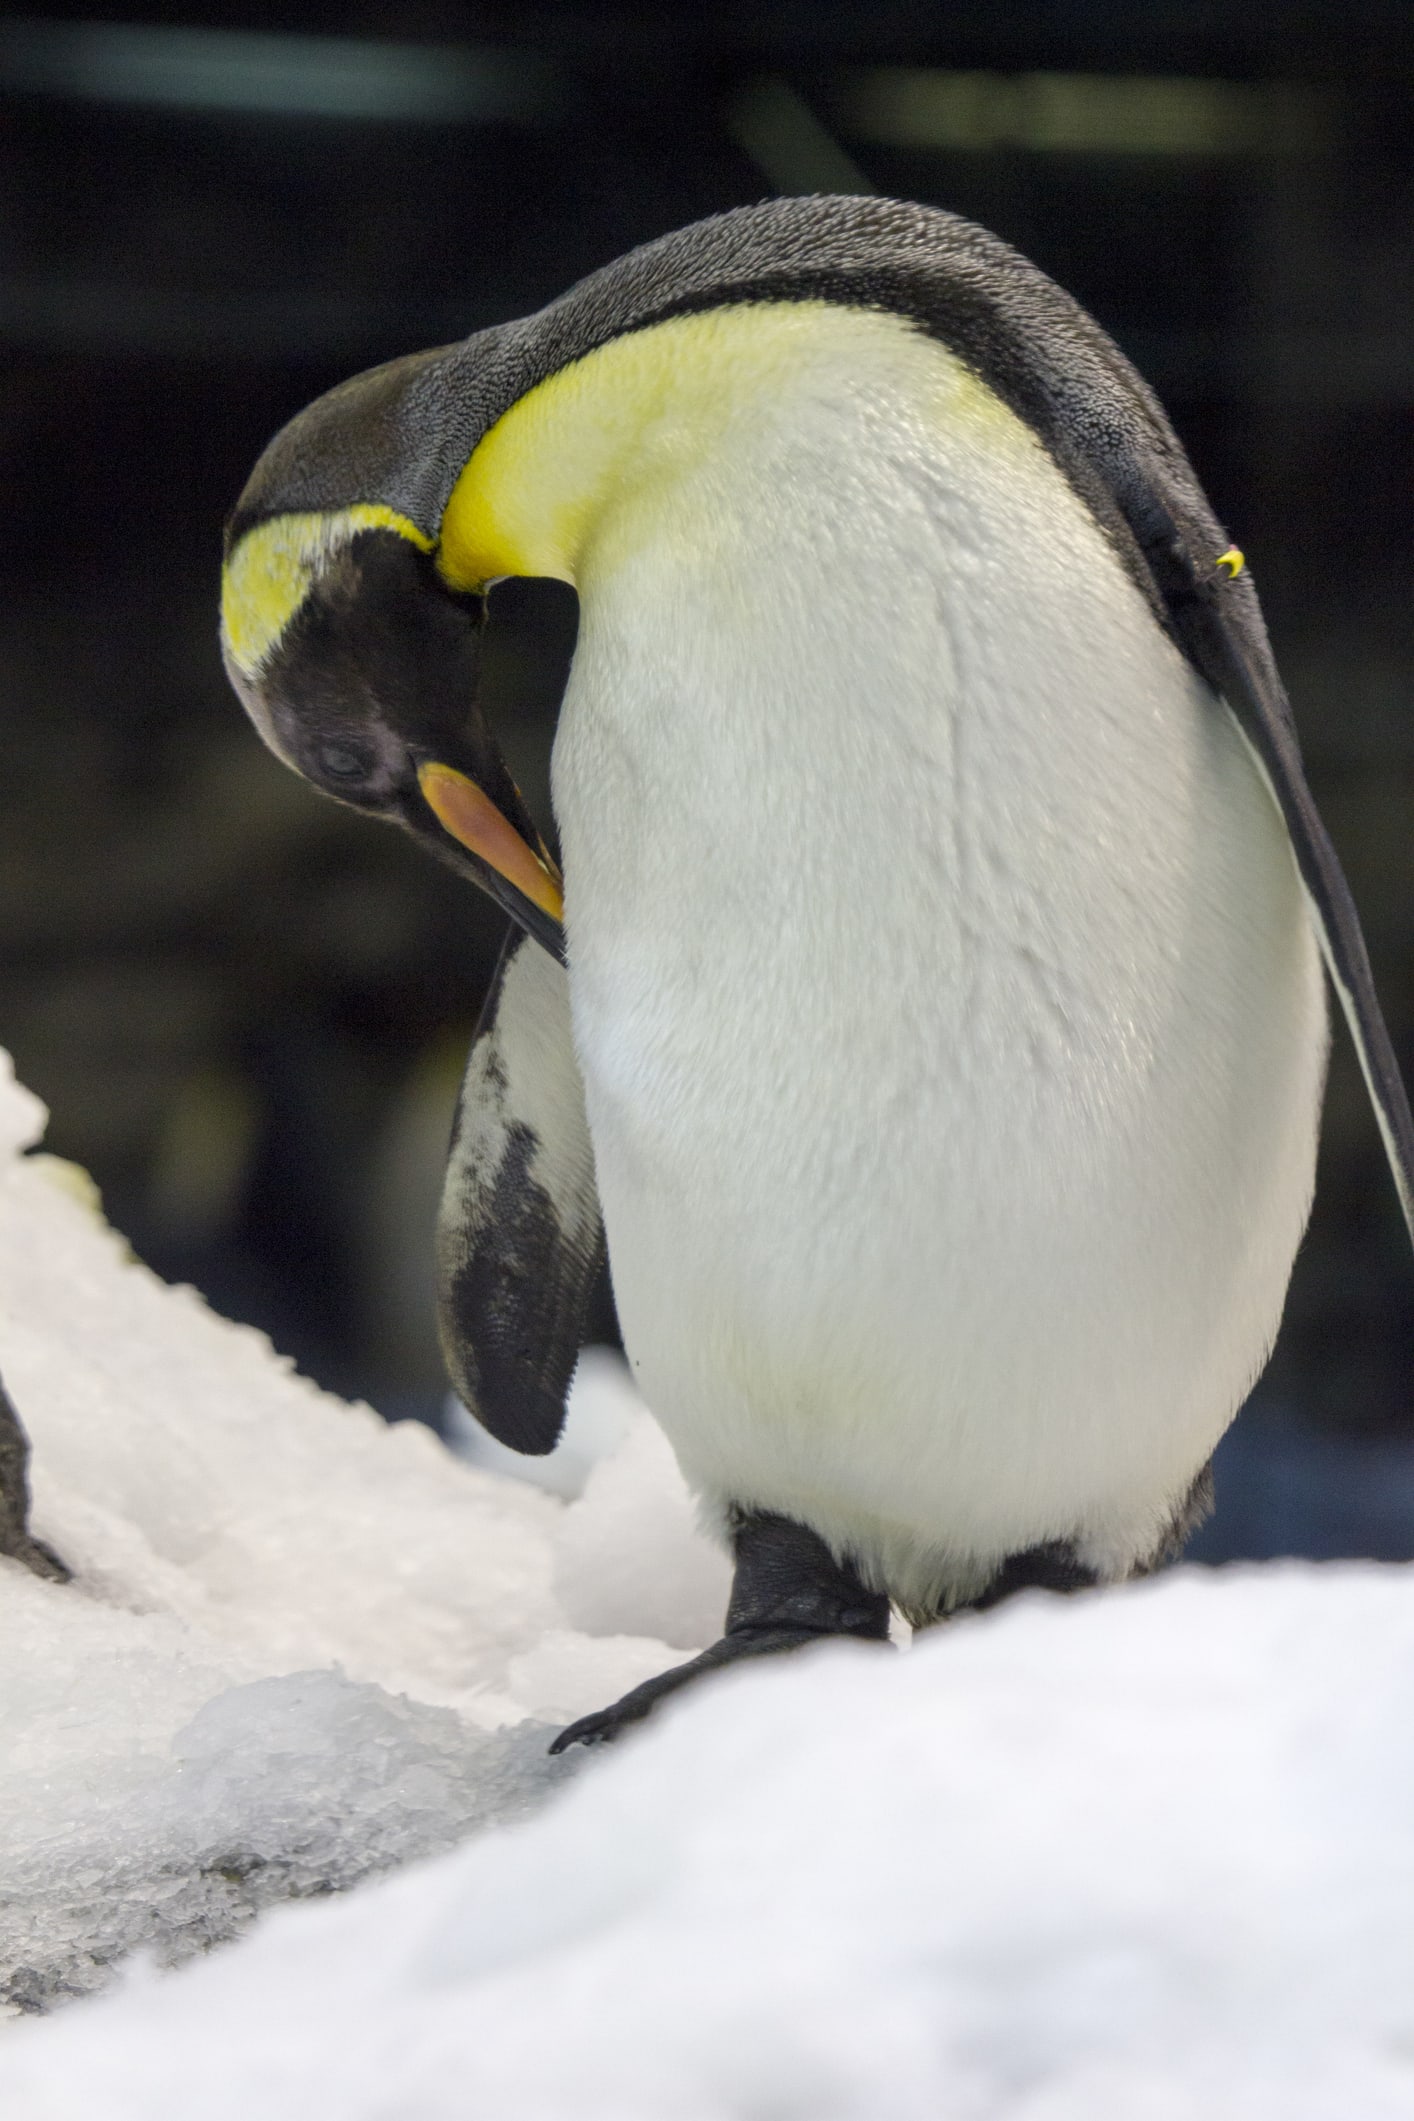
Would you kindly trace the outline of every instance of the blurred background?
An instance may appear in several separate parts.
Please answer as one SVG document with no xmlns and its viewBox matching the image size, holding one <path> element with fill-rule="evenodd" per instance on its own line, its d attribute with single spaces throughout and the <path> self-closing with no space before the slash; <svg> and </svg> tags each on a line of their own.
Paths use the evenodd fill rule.
<svg viewBox="0 0 1414 2121">
<path fill-rule="evenodd" d="M 53 1111 L 49 1146 L 93 1172 L 111 1218 L 152 1265 L 262 1328 L 312 1376 L 395 1417 L 440 1420 L 444 1389 L 430 1312 L 430 1228 L 456 1081 L 499 938 L 491 908 L 397 837 L 320 800 L 263 751 L 225 687 L 214 637 L 221 524 L 263 442 L 309 399 L 356 369 L 537 307 L 581 274 L 667 228 L 773 193 L 875 189 L 956 209 L 1013 241 L 1088 305 L 1155 384 L 1260 586 L 1320 802 L 1353 881 L 1395 1042 L 1414 1081 L 1414 538 L 1410 438 L 1414 378 L 1414 10 L 1403 0 L 1232 7 L 1227 0 L 960 0 L 954 5 L 777 0 L 677 7 L 419 5 L 105 8 L 0 18 L 0 330 L 7 503 L 0 530 L 0 1040 Z M 1356 1068 L 1337 1037 L 1316 1210 L 1273 1366 L 1219 1460 L 1219 1511 L 1196 1553 L 1414 1556 L 1414 1270 Z M 486 691 L 519 778 L 542 816 L 553 717 L 574 641 L 574 597 L 553 584 L 513 584 L 495 592 Z"/>
</svg>

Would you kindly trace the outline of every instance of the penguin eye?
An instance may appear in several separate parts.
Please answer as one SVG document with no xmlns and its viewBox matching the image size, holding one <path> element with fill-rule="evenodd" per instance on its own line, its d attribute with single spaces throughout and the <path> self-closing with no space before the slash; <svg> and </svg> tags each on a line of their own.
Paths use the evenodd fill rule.
<svg viewBox="0 0 1414 2121">
<path fill-rule="evenodd" d="M 322 770 L 330 779 L 350 782 L 366 778 L 372 770 L 372 760 L 366 752 L 356 746 L 335 742 L 327 742 L 319 747 L 319 760 Z"/>
</svg>

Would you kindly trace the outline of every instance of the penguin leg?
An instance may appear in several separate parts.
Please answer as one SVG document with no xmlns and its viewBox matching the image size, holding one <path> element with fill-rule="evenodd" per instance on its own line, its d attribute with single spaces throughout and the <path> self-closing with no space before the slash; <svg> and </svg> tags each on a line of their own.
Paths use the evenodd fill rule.
<svg viewBox="0 0 1414 2121">
<path fill-rule="evenodd" d="M 773 1655 L 838 1635 L 886 1642 L 890 1615 L 889 1598 L 866 1588 L 852 1568 L 837 1561 L 820 1538 L 803 1525 L 775 1514 L 742 1512 L 731 1526 L 735 1568 L 724 1637 L 697 1657 L 638 1686 L 608 1709 L 582 1717 L 558 1735 L 549 1750 L 557 1754 L 576 1744 L 592 1745 L 616 1738 L 624 1728 L 645 1718 L 661 1699 L 702 1675 L 744 1658 Z"/>
</svg>

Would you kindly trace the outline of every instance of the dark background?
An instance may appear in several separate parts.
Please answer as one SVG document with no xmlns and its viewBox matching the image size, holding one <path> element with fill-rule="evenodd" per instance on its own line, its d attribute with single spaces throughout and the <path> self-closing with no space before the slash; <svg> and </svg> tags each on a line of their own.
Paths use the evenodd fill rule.
<svg viewBox="0 0 1414 2121">
<path fill-rule="evenodd" d="M 258 451 L 282 420 L 352 370 L 531 309 L 630 245 L 699 216 L 775 192 L 874 188 L 955 208 L 1012 239 L 1091 308 L 1154 382 L 1259 584 L 1303 732 L 1313 784 L 1353 881 L 1396 1046 L 1414 1076 L 1414 716 L 1411 712 L 1411 409 L 1414 405 L 1414 8 L 1389 6 L 763 4 L 687 8 L 414 7 L 112 10 L 0 20 L 0 325 L 6 502 L 0 521 L 0 1037 L 54 1113 L 49 1146 L 92 1170 L 112 1218 L 153 1265 L 262 1327 L 313 1376 L 397 1415 L 435 1417 L 443 1391 L 429 1314 L 430 1224 L 454 1085 L 498 937 L 491 909 L 395 836 L 319 800 L 263 752 L 225 688 L 214 639 L 220 525 Z M 1221 1509 L 1199 1552 L 1414 1555 L 1414 1272 L 1355 1065 L 1337 1037 L 1316 1210 L 1273 1366 L 1220 1461 Z M 569 593 L 533 583 L 496 592 L 487 690 L 521 779 L 543 814 L 545 761 L 576 617 Z"/>
</svg>

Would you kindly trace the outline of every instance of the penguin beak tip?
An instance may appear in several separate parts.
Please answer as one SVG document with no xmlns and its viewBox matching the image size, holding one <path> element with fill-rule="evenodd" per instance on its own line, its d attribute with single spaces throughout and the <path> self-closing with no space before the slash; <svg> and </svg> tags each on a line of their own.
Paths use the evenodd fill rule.
<svg viewBox="0 0 1414 2121">
<path fill-rule="evenodd" d="M 560 928 L 564 911 L 562 882 L 559 871 L 543 844 L 532 848 L 472 778 L 440 761 L 428 761 L 418 768 L 418 781 L 422 796 L 444 831 L 503 879 L 541 918 L 532 931 L 538 935 L 545 918 Z"/>
</svg>

